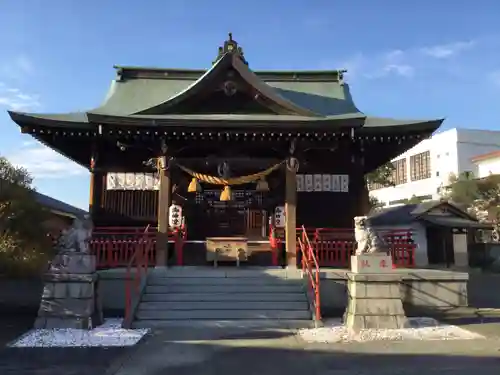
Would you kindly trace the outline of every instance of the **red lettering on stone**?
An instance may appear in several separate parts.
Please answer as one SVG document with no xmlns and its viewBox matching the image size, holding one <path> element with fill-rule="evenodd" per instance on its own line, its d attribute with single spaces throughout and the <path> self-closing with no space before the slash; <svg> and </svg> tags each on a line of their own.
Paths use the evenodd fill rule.
<svg viewBox="0 0 500 375">
<path fill-rule="evenodd" d="M 361 265 L 362 268 L 369 268 L 370 266 L 368 260 L 362 260 Z"/>
<path fill-rule="evenodd" d="M 387 265 L 386 260 L 381 260 L 380 263 L 380 268 L 387 268 Z"/>
</svg>

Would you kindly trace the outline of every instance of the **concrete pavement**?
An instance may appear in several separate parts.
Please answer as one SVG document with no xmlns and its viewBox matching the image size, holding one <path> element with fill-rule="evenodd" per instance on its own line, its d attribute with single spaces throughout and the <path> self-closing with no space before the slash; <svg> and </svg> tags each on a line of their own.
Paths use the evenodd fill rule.
<svg viewBox="0 0 500 375">
<path fill-rule="evenodd" d="M 462 341 L 427 341 L 377 342 L 342 344 L 309 344 L 302 341 L 290 329 L 228 328 L 198 328 L 172 327 L 167 330 L 153 332 L 147 340 L 116 370 L 115 375 L 161 375 L 173 370 L 176 375 L 212 375 L 231 374 L 250 375 L 257 374 L 262 375 L 284 373 L 288 375 L 317 374 L 339 375 L 348 374 L 370 375 L 395 374 L 435 374 L 442 373 L 458 375 L 473 374 L 480 372 L 484 375 L 498 374 L 500 367 L 500 324 L 483 324 L 463 327 L 480 333 L 491 332 L 486 340 Z"/>
</svg>

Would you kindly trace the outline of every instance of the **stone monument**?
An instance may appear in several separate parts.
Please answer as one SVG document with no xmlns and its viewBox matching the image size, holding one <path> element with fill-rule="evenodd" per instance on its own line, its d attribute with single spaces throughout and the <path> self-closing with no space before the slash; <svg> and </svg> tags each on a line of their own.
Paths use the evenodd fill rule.
<svg viewBox="0 0 500 375">
<path fill-rule="evenodd" d="M 92 234 L 92 224 L 87 216 L 83 220 L 75 219 L 71 228 L 62 232 L 57 244 L 57 253 L 43 277 L 44 281 L 44 287 L 37 319 L 35 323 L 35 328 L 67 328 L 90 329 L 101 324 L 103 320 L 101 304 L 97 294 L 98 275 L 96 271 L 96 256 L 91 255 L 88 243 Z"/>
<path fill-rule="evenodd" d="M 348 306 L 344 315 L 344 322 L 347 328 L 357 331 L 364 329 L 395 329 L 407 327 L 407 319 L 403 308 L 400 289 L 401 275 L 393 269 L 392 259 L 388 245 L 380 237 L 374 229 L 370 227 L 367 217 L 354 217 L 355 231 L 355 238 L 357 245 L 355 254 L 351 258 L 351 272 L 347 272 L 348 288 Z"/>
</svg>

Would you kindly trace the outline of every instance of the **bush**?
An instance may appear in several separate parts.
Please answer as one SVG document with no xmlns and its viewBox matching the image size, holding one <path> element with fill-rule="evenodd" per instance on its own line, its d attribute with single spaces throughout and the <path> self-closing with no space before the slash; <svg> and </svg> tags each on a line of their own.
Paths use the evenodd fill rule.
<svg viewBox="0 0 500 375">
<path fill-rule="evenodd" d="M 46 230 L 42 224 L 49 218 L 49 212 L 42 207 L 36 200 L 32 186 L 32 178 L 25 169 L 16 167 L 10 164 L 7 159 L 0 157 L 0 274 L 11 276 L 28 276 L 38 274 L 46 268 L 48 260 L 52 257 L 52 242 L 47 235 Z"/>
</svg>

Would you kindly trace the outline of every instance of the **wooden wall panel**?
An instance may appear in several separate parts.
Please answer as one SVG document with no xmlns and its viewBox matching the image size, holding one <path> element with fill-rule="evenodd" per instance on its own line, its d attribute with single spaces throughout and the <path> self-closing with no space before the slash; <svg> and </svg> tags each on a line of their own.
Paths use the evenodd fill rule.
<svg viewBox="0 0 500 375">
<path fill-rule="evenodd" d="M 133 225 L 138 222 L 145 222 L 149 224 L 154 224 L 157 220 L 158 198 L 158 191 L 148 190 L 141 191 L 137 190 L 104 190 L 103 193 L 101 211 L 98 216 L 100 220 L 108 222 L 115 221 L 117 225 Z"/>
</svg>

